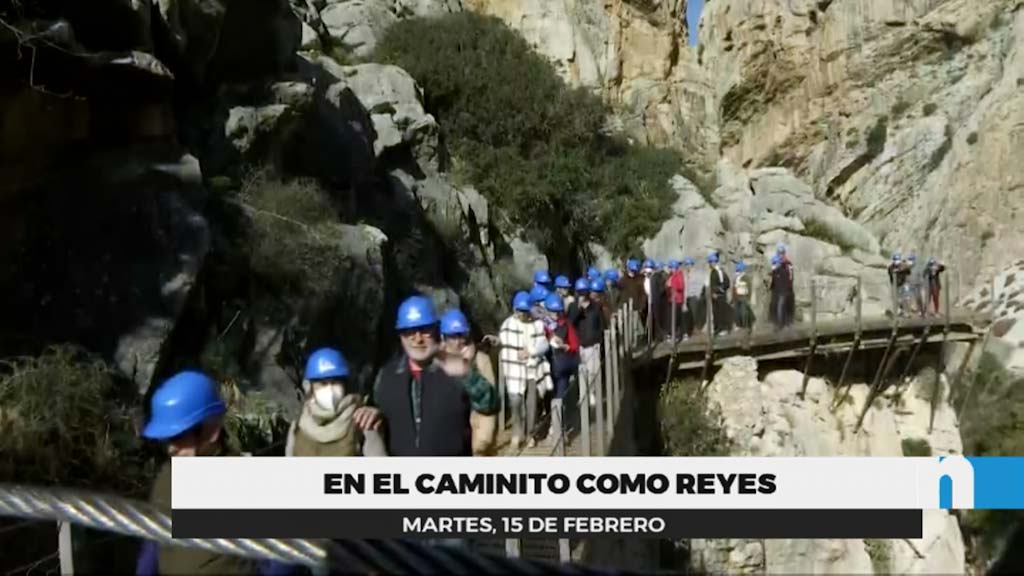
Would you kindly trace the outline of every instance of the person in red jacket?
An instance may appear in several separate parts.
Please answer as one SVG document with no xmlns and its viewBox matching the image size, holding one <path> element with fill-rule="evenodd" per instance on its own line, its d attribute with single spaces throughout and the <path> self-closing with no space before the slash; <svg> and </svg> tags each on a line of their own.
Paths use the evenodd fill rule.
<svg viewBox="0 0 1024 576">
<path fill-rule="evenodd" d="M 666 289 L 671 309 L 669 320 L 670 330 L 670 338 L 687 339 L 686 330 L 683 324 L 686 295 L 685 278 L 679 261 L 670 260 L 668 264 L 670 274 L 665 284 Z"/>
</svg>

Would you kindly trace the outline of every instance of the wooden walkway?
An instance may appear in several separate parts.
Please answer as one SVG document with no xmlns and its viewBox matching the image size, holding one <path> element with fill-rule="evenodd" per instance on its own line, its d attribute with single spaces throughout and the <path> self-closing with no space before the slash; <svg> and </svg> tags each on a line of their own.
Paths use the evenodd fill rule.
<svg viewBox="0 0 1024 576">
<path fill-rule="evenodd" d="M 712 347 L 708 345 L 709 335 L 702 333 L 674 345 L 669 341 L 662 341 L 653 346 L 634 349 L 633 356 L 634 367 L 672 357 L 675 370 L 700 369 L 709 363 L 720 364 L 730 356 L 749 356 L 759 360 L 773 360 L 805 357 L 809 355 L 881 348 L 917 342 L 924 338 L 925 344 L 948 342 L 968 342 L 981 339 L 983 331 L 978 328 L 983 319 L 964 311 L 955 311 L 948 317 L 919 317 L 894 319 L 886 316 L 864 318 L 859 324 L 855 319 L 800 323 L 778 331 L 770 325 L 757 325 L 753 331 L 737 329 L 727 335 L 714 338 Z"/>
</svg>

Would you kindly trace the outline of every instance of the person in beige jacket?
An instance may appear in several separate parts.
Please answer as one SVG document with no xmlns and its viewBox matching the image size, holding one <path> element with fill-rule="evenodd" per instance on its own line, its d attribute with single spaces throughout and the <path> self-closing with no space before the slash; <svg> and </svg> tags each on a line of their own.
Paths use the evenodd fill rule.
<svg viewBox="0 0 1024 576">
<path fill-rule="evenodd" d="M 361 406 L 361 397 L 348 381 L 349 372 L 346 360 L 340 351 L 329 348 L 320 348 L 310 355 L 306 365 L 303 384 L 305 398 L 298 417 L 289 430 L 285 452 L 287 456 L 316 456 L 333 457 L 364 456 L 387 456 L 385 444 L 379 432 L 383 422 L 375 409 Z"/>
<path fill-rule="evenodd" d="M 458 309 L 450 309 L 441 316 L 440 327 L 443 347 L 450 355 L 457 355 L 467 350 L 472 352 L 472 361 L 478 372 L 492 387 L 496 388 L 496 377 L 492 362 L 488 354 L 469 345 L 470 329 L 468 321 L 464 314 Z M 484 414 L 473 411 L 470 416 L 470 425 L 472 433 L 472 450 L 474 456 L 487 456 L 494 455 L 496 440 L 497 414 Z"/>
</svg>

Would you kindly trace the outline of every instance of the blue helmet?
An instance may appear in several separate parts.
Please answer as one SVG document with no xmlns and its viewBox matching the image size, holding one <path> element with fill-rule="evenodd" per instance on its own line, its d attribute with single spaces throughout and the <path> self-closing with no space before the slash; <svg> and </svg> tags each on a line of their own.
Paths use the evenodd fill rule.
<svg viewBox="0 0 1024 576">
<path fill-rule="evenodd" d="M 603 293 L 605 290 L 604 282 L 599 279 L 594 279 L 590 284 L 590 291 L 592 292 Z"/>
<path fill-rule="evenodd" d="M 330 348 L 320 348 L 312 353 L 309 357 L 306 364 L 304 375 L 304 380 L 318 380 L 338 378 L 346 378 L 349 374 L 349 369 L 346 360 L 340 351 Z"/>
<path fill-rule="evenodd" d="M 777 245 L 776 249 L 776 253 L 780 255 L 785 254 L 787 250 L 786 246 L 783 242 L 779 242 Z"/>
<path fill-rule="evenodd" d="M 226 407 L 220 396 L 217 384 L 207 375 L 193 371 L 184 371 L 173 376 L 160 385 L 151 399 L 151 416 L 142 433 L 145 438 L 156 440 L 165 440 L 176 437 L 200 424 L 208 418 L 226 413 Z"/>
<path fill-rule="evenodd" d="M 531 303 L 530 294 L 525 291 L 519 291 L 514 295 L 512 303 L 514 311 L 529 312 L 531 307 Z"/>
<path fill-rule="evenodd" d="M 563 275 L 558 275 L 555 279 L 554 283 L 556 288 L 571 288 L 571 284 L 569 278 Z"/>
<path fill-rule="evenodd" d="M 543 286 L 539 285 L 535 285 L 530 292 L 530 298 L 533 303 L 543 302 L 548 295 L 549 294 L 549 290 Z"/>
<path fill-rule="evenodd" d="M 680 262 L 677 260 L 670 260 L 669 259 L 668 264 L 669 269 L 674 270 L 678 270 L 680 266 Z"/>
<path fill-rule="evenodd" d="M 894 252 L 892 255 L 892 261 L 895 262 L 902 260 L 902 256 L 900 252 Z"/>
<path fill-rule="evenodd" d="M 595 266 L 590 266 L 587 271 L 587 277 L 592 280 L 600 278 L 601 274 L 599 270 Z"/>
<path fill-rule="evenodd" d="M 578 292 L 586 292 L 590 290 L 590 282 L 585 278 L 579 278 L 575 283 L 575 290 Z"/>
<path fill-rule="evenodd" d="M 708 256 L 707 259 L 708 263 L 714 264 L 719 262 L 719 255 L 717 251 L 711 251 Z"/>
<path fill-rule="evenodd" d="M 549 293 L 544 301 L 544 305 L 547 310 L 551 312 L 564 312 L 564 303 L 561 297 L 555 293 Z"/>
<path fill-rule="evenodd" d="M 629 259 L 627 262 L 627 270 L 634 273 L 640 271 L 640 262 L 635 259 Z"/>
<path fill-rule="evenodd" d="M 620 274 L 618 270 L 613 268 L 614 269 L 609 269 L 605 271 L 604 276 L 606 280 L 611 282 L 616 283 L 620 280 Z"/>
<path fill-rule="evenodd" d="M 686 266 L 694 266 L 695 264 L 694 258 L 688 256 L 683 259 L 683 265 Z"/>
<path fill-rule="evenodd" d="M 643 263 L 643 268 L 655 268 L 656 266 L 655 262 L 651 259 L 645 259 Z"/>
<path fill-rule="evenodd" d="M 551 283 L 551 278 L 547 270 L 537 270 L 534 275 L 534 280 L 535 284 L 539 284 L 544 285 Z"/>
<path fill-rule="evenodd" d="M 434 309 L 432 301 L 428 298 L 424 296 L 412 296 L 400 304 L 398 311 L 396 325 L 396 330 L 406 330 L 430 326 L 438 322 Z"/>
<path fill-rule="evenodd" d="M 747 267 L 745 263 L 742 261 L 736 263 L 735 268 L 736 273 L 740 273 L 745 271 Z"/>
<path fill-rule="evenodd" d="M 916 262 L 917 258 L 915 254 L 911 254 L 908 258 L 908 261 L 914 263 L 912 262 Z"/>
<path fill-rule="evenodd" d="M 440 330 L 442 335 L 447 336 L 468 334 L 470 330 L 469 322 L 465 315 L 458 309 L 448 309 L 442 316 L 440 322 Z"/>
<path fill-rule="evenodd" d="M 930 266 L 935 266 L 933 265 L 937 264 L 937 260 L 933 257 L 929 257 L 927 264 Z"/>
</svg>

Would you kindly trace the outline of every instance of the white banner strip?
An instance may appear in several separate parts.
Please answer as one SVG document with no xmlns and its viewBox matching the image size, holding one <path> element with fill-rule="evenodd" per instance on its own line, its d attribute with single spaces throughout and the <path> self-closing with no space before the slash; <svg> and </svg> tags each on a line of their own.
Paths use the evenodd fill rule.
<svg viewBox="0 0 1024 576">
<path fill-rule="evenodd" d="M 581 509 L 938 509 L 940 478 L 947 474 L 953 481 L 953 503 L 956 508 L 973 508 L 973 479 L 968 461 L 958 457 L 936 458 L 498 458 L 232 458 L 174 458 L 172 497 L 174 509 L 315 509 L 319 510 L 396 509 Z"/>
</svg>

